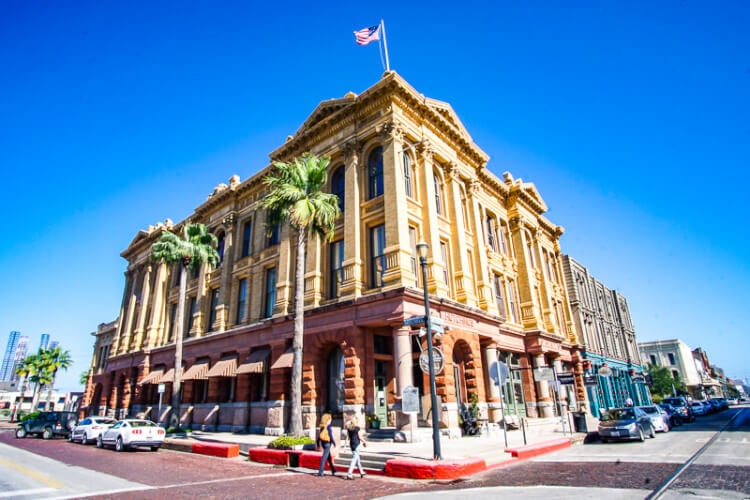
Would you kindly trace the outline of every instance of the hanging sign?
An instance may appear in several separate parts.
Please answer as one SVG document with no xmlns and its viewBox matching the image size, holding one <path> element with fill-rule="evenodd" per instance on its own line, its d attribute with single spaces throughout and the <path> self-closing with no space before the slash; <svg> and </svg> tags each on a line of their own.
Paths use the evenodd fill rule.
<svg viewBox="0 0 750 500">
<path fill-rule="evenodd" d="M 444 365 L 444 358 L 442 352 L 438 348 L 432 347 L 433 357 L 434 371 L 435 375 L 443 371 Z M 429 352 L 426 350 L 420 354 L 419 363 L 421 370 L 425 373 L 429 373 Z"/>
<path fill-rule="evenodd" d="M 613 373 L 612 369 L 608 366 L 607 365 L 603 365 L 599 368 L 598 373 L 599 375 L 605 377 L 611 377 Z"/>
<path fill-rule="evenodd" d="M 558 380 L 562 385 L 575 385 L 575 377 L 573 373 L 560 373 L 556 375 Z"/>
</svg>

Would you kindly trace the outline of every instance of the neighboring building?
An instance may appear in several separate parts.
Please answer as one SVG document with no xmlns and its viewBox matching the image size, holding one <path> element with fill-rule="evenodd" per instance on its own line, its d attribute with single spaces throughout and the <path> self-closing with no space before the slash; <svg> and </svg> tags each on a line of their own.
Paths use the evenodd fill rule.
<svg viewBox="0 0 750 500">
<path fill-rule="evenodd" d="M 723 393 L 720 382 L 717 379 L 710 365 L 707 354 L 702 348 L 697 348 L 692 351 L 693 359 L 695 366 L 700 378 L 700 384 L 694 388 L 695 396 L 702 400 L 708 397 L 722 397 Z"/>
<path fill-rule="evenodd" d="M 567 255 L 562 255 L 562 261 L 572 312 L 572 316 L 583 345 L 581 352 L 585 374 L 584 378 L 591 414 L 598 417 L 602 409 L 623 406 L 629 397 L 637 405 L 649 404 L 651 400 L 645 381 L 645 377 L 627 301 L 619 292 L 609 289 L 592 275 L 587 268 Z"/>
<path fill-rule="evenodd" d="M 719 397 L 721 393 L 721 386 L 711 375 L 707 358 L 704 351 L 700 348 L 693 350 L 680 339 L 644 342 L 638 344 L 644 363 L 668 368 L 673 376 L 684 383 L 690 396 L 700 400 L 708 397 Z"/>
<path fill-rule="evenodd" d="M 427 340 L 404 321 L 424 314 L 424 294 L 415 246 L 422 239 L 430 244 L 427 284 L 432 314 L 446 329 L 435 344 L 446 363 L 436 378 L 441 427 L 459 434 L 459 406 L 477 398 L 484 419 L 500 420 L 501 394 L 505 395 L 505 414 L 537 418 L 558 415 L 563 405 L 585 401 L 579 339 L 573 322 L 561 265 L 559 240 L 564 230 L 544 217 L 547 208 L 535 186 L 506 174 L 500 179 L 488 171 L 488 157 L 474 142 L 449 104 L 424 97 L 394 72 L 387 72 L 379 82 L 358 96 L 352 93 L 319 104 L 297 132 L 270 154 L 271 161 L 290 161 L 307 151 L 330 157 L 329 190 L 340 196 L 343 211 L 331 243 L 312 238 L 308 244 L 305 273 L 305 324 L 303 368 L 303 428 L 313 434 L 320 414 L 330 410 L 338 420 L 354 414 L 364 426 L 365 412 L 380 415 L 385 425 L 406 428 L 411 420 L 400 411 L 402 389 L 416 386 L 422 399 L 417 425 L 430 426 L 430 385 L 418 362 Z M 91 371 L 84 402 L 88 412 L 120 416 L 141 413 L 165 423 L 172 408 L 155 415 L 159 401 L 169 402 L 174 368 L 174 335 L 180 268 L 155 263 L 150 257 L 151 246 L 165 230 L 180 231 L 185 223 L 205 223 L 218 238 L 222 259 L 218 268 L 190 275 L 185 330 L 181 420 L 187 427 L 280 434 L 288 427 L 295 248 L 287 226 L 267 234 L 261 200 L 267 190 L 261 179 L 272 170 L 269 165 L 242 183 L 237 175 L 217 187 L 186 221 L 160 223 L 138 233 L 122 255 L 128 262 L 122 303 L 117 322 L 97 332 Z M 496 360 L 507 363 L 511 372 L 503 391 L 492 379 Z M 572 384 L 559 394 L 547 376 L 554 372 L 572 374 Z"/>
<path fill-rule="evenodd" d="M 22 333 L 18 331 L 11 331 L 7 343 L 5 352 L 2 359 L 2 363 L 0 366 L 0 381 L 5 381 L 10 382 L 13 377 L 15 362 L 16 350 Z"/>
<path fill-rule="evenodd" d="M 50 338 L 50 334 L 45 333 L 41 334 L 39 350 L 43 350 L 47 349 L 49 344 Z"/>
<path fill-rule="evenodd" d="M 11 377 L 11 382 L 18 383 L 20 378 L 15 372 L 16 368 L 20 362 L 24 360 L 27 356 L 29 337 L 24 335 L 20 337 L 16 350 L 15 355 L 14 365 Z"/>
</svg>

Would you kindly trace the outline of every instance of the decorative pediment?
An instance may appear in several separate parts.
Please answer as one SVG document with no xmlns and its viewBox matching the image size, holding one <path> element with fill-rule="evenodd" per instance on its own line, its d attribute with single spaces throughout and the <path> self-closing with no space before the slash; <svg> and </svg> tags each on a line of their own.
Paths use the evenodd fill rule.
<svg viewBox="0 0 750 500">
<path fill-rule="evenodd" d="M 473 142 L 473 140 L 453 109 L 448 103 L 430 98 L 425 98 L 425 104 L 435 112 L 441 116 L 462 134 L 468 142 Z"/>
<path fill-rule="evenodd" d="M 294 137 L 301 135 L 305 131 L 315 126 L 316 124 L 321 122 L 329 116 L 343 109 L 352 104 L 357 96 L 354 92 L 349 92 L 342 98 L 330 99 L 319 104 L 295 133 Z"/>
</svg>

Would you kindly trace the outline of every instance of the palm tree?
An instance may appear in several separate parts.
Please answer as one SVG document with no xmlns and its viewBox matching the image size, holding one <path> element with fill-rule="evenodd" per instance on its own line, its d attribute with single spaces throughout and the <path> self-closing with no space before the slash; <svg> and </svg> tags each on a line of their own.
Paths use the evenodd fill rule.
<svg viewBox="0 0 750 500">
<path fill-rule="evenodd" d="M 73 363 L 69 351 L 65 350 L 65 351 L 59 346 L 55 346 L 54 348 L 44 350 L 43 359 L 47 369 L 51 374 L 51 381 L 48 385 L 48 388 L 46 410 L 49 411 L 54 409 L 52 402 L 52 397 L 56 376 L 59 369 L 67 370 Z"/>
<path fill-rule="evenodd" d="M 310 153 L 306 153 L 290 163 L 274 162 L 275 169 L 263 179 L 270 192 L 262 199 L 262 205 L 268 209 L 266 227 L 268 231 L 287 220 L 296 236 L 296 250 L 294 314 L 293 357 L 291 384 L 291 401 L 290 434 L 294 436 L 302 435 L 301 401 L 302 381 L 302 361 L 304 322 L 304 276 L 305 258 L 308 235 L 311 231 L 328 241 L 332 239 L 336 219 L 340 213 L 338 196 L 321 191 L 327 182 L 328 158 L 316 156 Z"/>
<path fill-rule="evenodd" d="M 39 348 L 37 353 L 26 358 L 30 357 L 31 371 L 29 378 L 30 381 L 35 384 L 32 399 L 32 411 L 36 410 L 38 403 L 40 394 L 43 387 L 53 382 L 53 376 L 46 355 L 45 349 Z"/>
<path fill-rule="evenodd" d="M 30 355 L 18 363 L 15 368 L 15 374 L 23 377 L 20 392 L 20 401 L 15 404 L 10 420 L 12 423 L 19 412 L 20 408 L 23 403 L 29 377 L 34 371 L 34 359 L 35 355 Z"/>
<path fill-rule="evenodd" d="M 83 371 L 79 376 L 79 383 L 85 387 L 88 381 L 89 371 Z"/>
<path fill-rule="evenodd" d="M 173 383 L 171 397 L 172 401 L 171 427 L 179 427 L 179 411 L 180 399 L 184 320 L 186 298 L 187 278 L 188 272 L 197 270 L 205 263 L 215 266 L 219 263 L 219 256 L 216 249 L 218 242 L 216 236 L 209 232 L 204 224 L 190 224 L 184 226 L 182 238 L 169 231 L 163 232 L 152 246 L 152 256 L 153 260 L 169 265 L 176 264 L 181 265 L 179 292 L 179 301 L 177 311 L 175 339 L 175 362 Z"/>
</svg>

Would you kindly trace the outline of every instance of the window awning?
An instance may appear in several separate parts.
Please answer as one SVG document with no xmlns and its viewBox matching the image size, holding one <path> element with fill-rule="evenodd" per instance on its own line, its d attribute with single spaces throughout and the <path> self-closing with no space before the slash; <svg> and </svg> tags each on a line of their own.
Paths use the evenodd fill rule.
<svg viewBox="0 0 750 500">
<path fill-rule="evenodd" d="M 271 369 L 284 368 L 291 368 L 293 363 L 293 347 L 290 347 L 272 364 Z"/>
<path fill-rule="evenodd" d="M 182 377 L 182 380 L 207 380 L 207 376 L 209 369 L 209 360 L 203 360 L 205 361 L 196 362 L 185 371 Z"/>
<path fill-rule="evenodd" d="M 210 378 L 213 377 L 235 377 L 237 373 L 237 355 L 229 357 L 223 358 L 216 363 L 208 372 L 206 376 Z"/>
<path fill-rule="evenodd" d="M 270 354 L 271 350 L 267 348 L 253 351 L 248 358 L 237 368 L 237 375 L 246 374 L 259 374 L 264 372 L 264 366 L 267 359 Z"/>
<path fill-rule="evenodd" d="M 173 383 L 174 379 L 174 368 L 171 368 L 165 372 L 158 380 L 154 380 L 153 384 L 154 383 L 158 384 L 161 383 Z"/>
<path fill-rule="evenodd" d="M 139 385 L 152 384 L 158 384 L 160 380 L 164 374 L 164 368 L 158 368 L 160 369 L 155 369 L 149 372 L 139 383 Z"/>
</svg>

